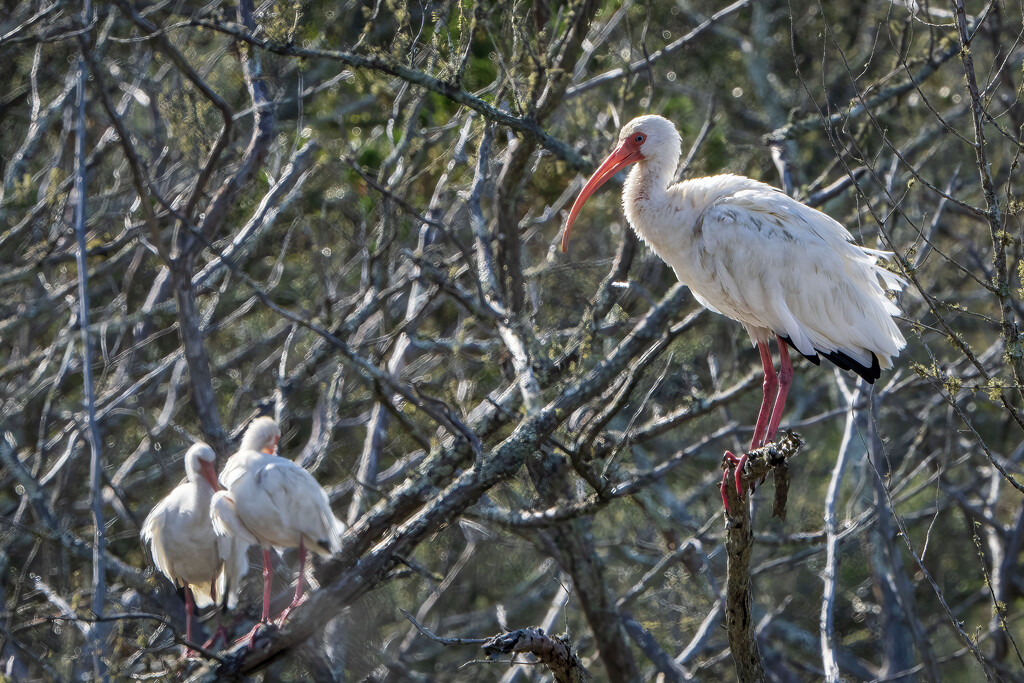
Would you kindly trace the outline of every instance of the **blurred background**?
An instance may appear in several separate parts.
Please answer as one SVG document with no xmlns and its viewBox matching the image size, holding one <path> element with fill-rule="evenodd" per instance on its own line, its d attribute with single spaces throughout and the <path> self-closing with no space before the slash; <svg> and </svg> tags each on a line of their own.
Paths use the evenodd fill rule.
<svg viewBox="0 0 1024 683">
<path fill-rule="evenodd" d="M 673 120 L 684 138 L 680 178 L 735 172 L 770 183 L 841 221 L 862 246 L 895 251 L 890 267 L 909 281 L 897 302 L 908 347 L 871 390 L 854 376 L 795 358 L 796 376 L 784 422 L 808 442 L 791 464 L 787 518 L 771 518 L 772 481 L 754 493 L 753 608 L 761 654 L 769 680 L 1024 680 L 1021 571 L 1024 354 L 1016 324 L 1022 312 L 1020 204 L 1022 7 L 1013 3 L 773 2 L 322 1 L 101 3 L 6 1 L 0 22 L 0 523 L 0 672 L 12 680 L 146 679 L 226 672 L 218 661 L 178 662 L 184 607 L 138 540 L 144 515 L 183 478 L 183 455 L 192 442 L 207 441 L 224 463 L 252 416 L 274 414 L 282 421 L 281 454 L 304 465 L 329 492 L 336 515 L 352 526 L 342 553 L 314 571 L 324 599 L 297 617 L 311 637 L 279 642 L 283 657 L 248 657 L 238 670 L 258 680 L 389 681 L 545 681 L 554 674 L 526 654 L 489 661 L 478 643 L 442 644 L 417 631 L 401 609 L 439 637 L 482 639 L 527 626 L 565 634 L 596 681 L 735 679 L 723 623 L 725 560 L 720 458 L 747 445 L 761 398 L 759 356 L 739 324 L 700 308 L 666 265 L 634 236 L 621 211 L 621 176 L 586 204 L 567 255 L 557 248 L 568 207 L 630 118 L 652 112 Z M 233 629 L 241 636 L 259 615 L 260 559 L 255 548 Z M 297 556 L 280 555 L 276 588 L 286 601 Z"/>
</svg>

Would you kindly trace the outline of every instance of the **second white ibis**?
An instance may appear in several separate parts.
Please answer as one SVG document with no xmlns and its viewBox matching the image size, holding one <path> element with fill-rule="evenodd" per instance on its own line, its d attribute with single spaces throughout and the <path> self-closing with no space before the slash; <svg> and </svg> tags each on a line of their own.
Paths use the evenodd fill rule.
<svg viewBox="0 0 1024 683">
<path fill-rule="evenodd" d="M 220 477 L 227 490 L 215 494 L 213 504 L 214 525 L 219 531 L 262 546 L 264 567 L 264 596 L 261 622 L 268 622 L 271 591 L 271 548 L 298 548 L 300 568 L 293 601 L 280 616 L 281 622 L 302 599 L 306 550 L 312 550 L 322 555 L 329 555 L 340 547 L 340 535 L 344 526 L 332 513 L 327 495 L 311 474 L 292 461 L 275 454 L 281 434 L 278 423 L 269 417 L 259 417 L 251 423 L 244 434 L 239 451 L 230 457 Z M 252 634 L 260 627 L 258 623 Z"/>
<path fill-rule="evenodd" d="M 215 470 L 215 453 L 206 443 L 195 443 L 185 455 L 186 481 L 175 488 L 150 511 L 141 529 L 141 537 L 150 547 L 154 565 L 177 586 L 183 588 L 186 602 L 186 639 L 191 642 L 193 613 L 196 606 L 202 608 L 216 603 L 219 595 L 229 609 L 233 609 L 237 601 L 239 585 L 248 568 L 247 544 L 240 539 L 220 537 L 216 534 L 211 521 L 211 500 L 220 486 Z"/>
<path fill-rule="evenodd" d="M 635 163 L 625 182 L 622 197 L 625 214 L 637 235 L 669 264 L 701 305 L 742 323 L 759 350 L 764 372 L 763 397 L 751 444 L 751 450 L 775 439 L 793 374 L 787 346 L 791 346 L 813 363 L 820 364 L 820 356 L 872 383 L 907 343 L 892 318 L 900 312 L 885 291 L 899 291 L 905 281 L 878 263 L 890 253 L 858 246 L 841 223 L 770 186 L 749 178 L 729 174 L 672 182 L 681 154 L 681 138 L 674 125 L 662 116 L 650 115 L 635 118 L 621 129 L 617 146 L 588 181 L 572 206 L 561 242 L 565 252 L 573 225 L 585 201 L 620 169 Z M 741 473 L 746 457 L 727 455 L 735 464 L 736 489 L 742 499 Z M 781 368 L 776 375 L 769 345 L 773 337 L 778 341 Z"/>
</svg>

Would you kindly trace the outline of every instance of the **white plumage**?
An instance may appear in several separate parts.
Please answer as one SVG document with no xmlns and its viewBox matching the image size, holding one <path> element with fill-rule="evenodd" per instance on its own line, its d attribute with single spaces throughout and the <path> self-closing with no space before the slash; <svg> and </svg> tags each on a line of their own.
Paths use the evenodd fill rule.
<svg viewBox="0 0 1024 683">
<path fill-rule="evenodd" d="M 215 490 L 220 488 L 214 468 L 215 454 L 206 443 L 197 443 L 188 450 L 185 457 L 187 481 L 179 485 L 154 507 L 145 520 L 141 530 L 141 538 L 149 545 L 155 567 L 177 586 L 184 588 L 186 599 L 186 638 L 192 640 L 192 602 L 199 607 L 210 606 L 220 599 L 231 609 L 236 606 L 240 582 L 248 570 L 245 541 L 235 538 L 218 536 L 213 527 L 210 511 Z"/>
<path fill-rule="evenodd" d="M 761 182 L 730 174 L 671 183 L 681 155 L 681 139 L 673 124 L 661 116 L 642 116 L 627 123 L 620 133 L 618 146 L 585 185 L 571 210 L 562 239 L 562 249 L 566 251 L 571 227 L 586 200 L 621 168 L 634 163 L 622 192 L 624 211 L 636 234 L 666 261 L 703 306 L 741 322 L 760 351 L 765 370 L 765 395 L 752 443 L 752 449 L 775 437 L 792 373 L 786 343 L 817 364 L 819 355 L 873 383 L 906 344 L 892 317 L 899 312 L 885 291 L 898 291 L 905 281 L 878 265 L 890 253 L 857 246 L 848 231 L 834 219 Z M 775 336 L 780 342 L 781 370 L 777 381 L 767 344 Z"/>
<path fill-rule="evenodd" d="M 219 533 L 239 538 L 249 543 L 258 544 L 264 549 L 264 574 L 265 578 L 263 620 L 269 619 L 270 577 L 270 548 L 300 548 L 300 568 L 295 598 L 281 619 L 300 601 L 306 548 L 323 555 L 329 555 L 340 547 L 340 535 L 345 526 L 333 515 L 326 493 L 308 472 L 292 461 L 274 454 L 280 435 L 280 429 L 272 418 L 262 417 L 255 420 L 246 430 L 239 451 L 229 458 L 221 477 L 226 489 L 213 497 L 214 525 Z"/>
</svg>

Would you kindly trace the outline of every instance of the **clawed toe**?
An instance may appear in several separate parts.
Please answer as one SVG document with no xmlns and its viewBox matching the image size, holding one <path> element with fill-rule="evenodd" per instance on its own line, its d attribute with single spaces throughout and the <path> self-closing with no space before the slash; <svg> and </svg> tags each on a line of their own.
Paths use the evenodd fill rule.
<svg viewBox="0 0 1024 683">
<path fill-rule="evenodd" d="M 305 600 L 299 600 L 294 602 L 284 609 L 279 616 L 275 621 L 275 624 L 279 626 L 283 625 L 283 624 L 293 609 L 303 602 Z"/>
<path fill-rule="evenodd" d="M 727 488 L 729 484 L 729 466 L 732 466 L 734 471 L 734 484 L 737 495 L 741 501 L 744 496 L 744 490 L 742 481 L 743 471 L 749 455 L 746 453 L 738 457 L 730 451 L 726 451 L 723 457 L 726 465 L 722 481 L 720 488 L 723 504 L 727 513 L 731 513 L 727 495 Z"/>
<path fill-rule="evenodd" d="M 266 628 L 271 626 L 273 622 L 265 621 L 261 621 L 256 623 L 250 631 L 232 643 L 231 647 L 233 648 L 244 643 L 247 647 L 251 648 L 256 640 L 257 636 L 261 634 Z"/>
<path fill-rule="evenodd" d="M 734 470 L 735 486 L 738 497 L 742 500 L 744 496 L 744 490 L 742 480 L 743 472 L 748 458 L 748 454 L 744 453 L 735 464 Z"/>
</svg>

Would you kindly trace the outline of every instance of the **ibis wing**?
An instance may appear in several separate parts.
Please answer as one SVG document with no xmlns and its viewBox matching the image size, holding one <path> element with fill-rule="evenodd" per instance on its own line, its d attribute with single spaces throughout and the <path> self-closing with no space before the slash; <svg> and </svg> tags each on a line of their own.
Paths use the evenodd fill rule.
<svg viewBox="0 0 1024 683">
<path fill-rule="evenodd" d="M 187 482 L 173 489 L 148 515 L 141 529 L 142 539 L 150 545 L 154 566 L 176 585 L 190 584 L 197 606 L 204 607 L 213 603 L 212 592 L 212 582 L 217 572 L 218 561 L 216 556 L 217 540 L 211 524 L 208 506 L 197 493 L 195 485 Z"/>
<path fill-rule="evenodd" d="M 244 523 L 237 513 L 235 506 L 235 500 L 231 491 L 224 490 L 214 493 L 211 504 L 211 516 L 214 529 L 218 536 L 238 539 L 245 544 L 259 545 L 259 541 Z M 222 558 L 228 553 L 224 552 L 220 554 Z"/>
<path fill-rule="evenodd" d="M 899 289 L 903 280 L 878 265 L 878 259 L 888 254 L 855 245 L 848 231 L 833 218 L 804 205 L 769 186 L 758 184 L 758 188 L 741 190 L 715 200 L 701 213 L 696 246 L 702 277 L 691 289 L 717 310 L 744 323 L 754 336 L 756 330 L 767 330 L 790 338 L 794 346 L 805 355 L 840 352 L 870 366 L 872 352 L 880 356 L 884 368 L 906 343 L 891 317 L 899 311 L 886 295 L 884 289 Z"/>
<path fill-rule="evenodd" d="M 171 559 L 165 546 L 163 531 L 168 511 L 166 501 L 160 501 L 151 511 L 144 521 L 140 534 L 143 541 L 149 545 L 154 565 L 158 570 L 174 582 L 176 581 Z"/>
<path fill-rule="evenodd" d="M 284 519 L 285 525 L 300 532 L 310 541 L 320 546 L 311 549 L 327 554 L 340 546 L 340 539 L 335 519 L 326 494 L 311 474 L 290 460 L 279 458 L 277 462 L 268 465 L 259 472 L 260 483 Z"/>
<path fill-rule="evenodd" d="M 245 474 L 247 461 L 252 452 L 241 450 L 229 458 L 219 476 L 220 481 L 222 486 L 227 489 L 231 489 L 235 482 Z"/>
</svg>

